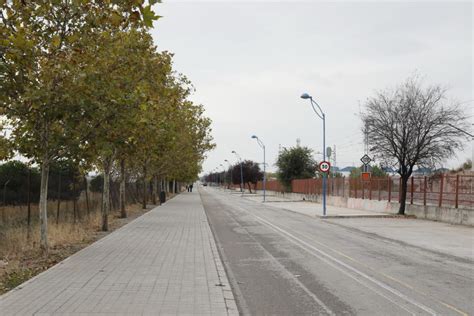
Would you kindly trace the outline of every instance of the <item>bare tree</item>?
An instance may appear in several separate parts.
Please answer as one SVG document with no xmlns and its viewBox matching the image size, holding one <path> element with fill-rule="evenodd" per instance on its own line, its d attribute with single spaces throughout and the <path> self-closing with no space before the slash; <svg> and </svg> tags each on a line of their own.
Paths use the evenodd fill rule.
<svg viewBox="0 0 474 316">
<path fill-rule="evenodd" d="M 365 111 L 362 115 L 364 127 L 368 129 L 368 135 L 371 146 L 371 151 L 375 152 L 384 163 L 399 166 L 398 172 L 401 177 L 401 199 L 399 214 L 405 214 L 405 210 L 408 180 L 412 173 L 415 165 L 433 165 L 455 155 L 455 151 L 462 149 L 465 135 L 453 126 L 468 129 L 468 123 L 463 110 L 459 105 L 449 104 L 446 98 L 446 90 L 438 85 L 425 87 L 417 77 L 411 77 L 394 90 L 379 92 L 373 97 L 368 99 L 365 105 Z"/>
</svg>

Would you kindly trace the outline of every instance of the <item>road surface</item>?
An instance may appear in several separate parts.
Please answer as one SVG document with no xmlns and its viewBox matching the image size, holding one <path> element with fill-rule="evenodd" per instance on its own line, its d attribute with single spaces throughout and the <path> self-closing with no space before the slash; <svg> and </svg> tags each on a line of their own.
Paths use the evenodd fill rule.
<svg viewBox="0 0 474 316">
<path fill-rule="evenodd" d="M 200 192 L 204 207 L 228 275 L 239 310 L 242 314 L 316 315 L 474 315 L 474 272 L 472 260 L 408 245 L 375 235 L 349 229 L 322 219 L 318 219 L 276 208 L 242 198 L 238 195 L 211 188 L 202 188 Z"/>
</svg>

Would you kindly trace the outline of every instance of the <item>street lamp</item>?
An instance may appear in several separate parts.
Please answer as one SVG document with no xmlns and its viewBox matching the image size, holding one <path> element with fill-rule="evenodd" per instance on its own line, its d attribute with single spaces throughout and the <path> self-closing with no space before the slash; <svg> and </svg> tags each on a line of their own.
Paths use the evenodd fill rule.
<svg viewBox="0 0 474 316">
<path fill-rule="evenodd" d="M 230 186 L 233 182 L 233 167 L 230 162 L 226 159 L 224 161 L 229 165 L 230 173 L 230 179 L 228 188 L 230 191 Z"/>
<path fill-rule="evenodd" d="M 243 180 L 243 168 L 242 164 L 243 164 L 241 157 L 239 156 L 235 150 L 233 150 L 232 153 L 236 155 L 236 156 L 240 162 L 241 179 L 241 192 L 243 196 L 244 183 Z"/>
<path fill-rule="evenodd" d="M 221 163 L 220 166 L 222 167 L 224 176 L 224 180 L 223 178 L 224 181 L 222 181 L 224 184 L 224 188 L 225 190 L 226 175 L 226 173 L 224 165 Z"/>
<path fill-rule="evenodd" d="M 327 160 L 326 159 L 325 133 L 325 114 L 317 102 L 313 100 L 312 96 L 304 92 L 301 96 L 302 99 L 309 99 L 313 110 L 319 118 L 321 118 L 323 122 L 323 161 Z M 323 216 L 326 216 L 326 201 L 327 181 L 327 175 L 324 171 L 323 174 Z M 318 108 L 315 108 L 315 104 L 316 106 Z"/>
<path fill-rule="evenodd" d="M 263 202 L 265 202 L 266 198 L 266 155 L 265 146 L 263 142 L 255 135 L 251 136 L 252 139 L 256 139 L 256 140 L 258 144 L 263 150 L 263 173 Z"/>
</svg>

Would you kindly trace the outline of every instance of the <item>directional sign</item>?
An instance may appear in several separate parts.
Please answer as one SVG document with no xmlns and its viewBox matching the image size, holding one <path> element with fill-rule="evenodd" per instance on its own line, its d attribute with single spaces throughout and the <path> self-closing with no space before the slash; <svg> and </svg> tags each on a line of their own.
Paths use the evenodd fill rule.
<svg viewBox="0 0 474 316">
<path fill-rule="evenodd" d="M 319 169 L 321 172 L 325 172 L 325 173 L 329 172 L 330 168 L 330 163 L 326 161 L 321 161 L 319 165 Z"/>
<path fill-rule="evenodd" d="M 372 160 L 372 158 L 370 158 L 366 153 L 360 160 L 364 165 L 368 165 Z"/>
</svg>

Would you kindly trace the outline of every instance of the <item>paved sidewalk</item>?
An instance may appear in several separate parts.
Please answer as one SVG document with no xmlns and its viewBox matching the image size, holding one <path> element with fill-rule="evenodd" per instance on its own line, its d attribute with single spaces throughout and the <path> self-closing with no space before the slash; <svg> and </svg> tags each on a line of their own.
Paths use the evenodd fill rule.
<svg viewBox="0 0 474 316">
<path fill-rule="evenodd" d="M 314 217 L 323 217 L 323 209 L 322 204 L 306 201 L 294 201 L 281 197 L 266 195 L 266 204 L 274 207 L 291 211 Z M 352 209 L 327 205 L 327 218 L 339 217 L 337 218 L 346 217 L 344 218 L 353 217 L 393 217 L 396 215 L 379 212 L 376 212 Z M 243 198 L 245 198 L 255 202 L 263 202 L 263 194 L 244 194 Z"/>
<path fill-rule="evenodd" d="M 384 213 L 368 212 L 327 205 L 327 211 L 328 215 L 326 221 L 330 223 L 365 233 L 372 234 L 401 243 L 468 260 L 474 261 L 474 229 L 471 227 L 450 224 L 419 219 L 400 217 L 390 215 L 386 216 L 376 216 L 379 215 L 388 215 Z M 267 196 L 267 201 L 264 205 L 280 209 L 290 211 L 308 216 L 319 218 L 322 214 L 322 205 L 318 203 L 301 201 L 290 202 L 283 198 L 272 196 Z M 253 195 L 245 194 L 244 199 L 250 200 L 256 203 L 262 203 L 262 195 Z"/>
<path fill-rule="evenodd" d="M 162 206 L 158 207 L 81 251 L 10 292 L 0 297 L 0 315 L 48 315 L 52 314 L 85 315 L 111 314 L 116 315 L 177 315 L 237 315 L 238 311 L 211 231 L 198 193 L 182 193 Z"/>
<path fill-rule="evenodd" d="M 404 218 L 344 218 L 342 219 L 330 219 L 328 221 L 334 224 L 376 235 L 386 238 L 421 248 L 466 259 L 474 262 L 474 228 L 467 226 L 455 225 L 451 224 L 420 219 Z"/>
</svg>

